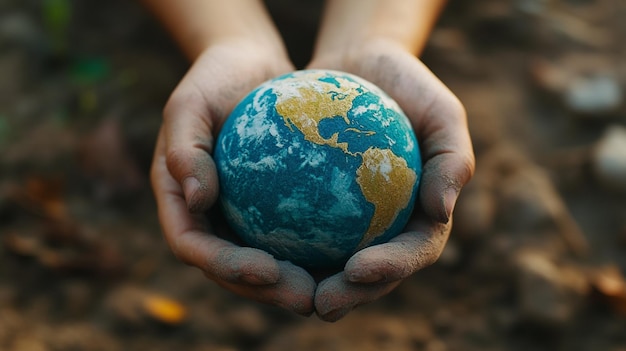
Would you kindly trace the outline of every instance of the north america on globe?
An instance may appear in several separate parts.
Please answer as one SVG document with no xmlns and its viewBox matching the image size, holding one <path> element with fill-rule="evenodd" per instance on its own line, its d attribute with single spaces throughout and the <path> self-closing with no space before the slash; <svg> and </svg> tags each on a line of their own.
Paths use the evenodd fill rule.
<svg viewBox="0 0 626 351">
<path fill-rule="evenodd" d="M 412 212 L 421 174 L 421 162 L 418 143 L 409 121 L 395 101 L 373 84 L 352 74 L 326 70 L 303 70 L 287 74 L 263 83 L 243 99 L 235 108 L 224 124 L 216 142 L 214 155 L 220 184 L 220 204 L 228 223 L 247 245 L 265 250 L 281 260 L 287 260 L 306 268 L 323 268 L 340 267 L 357 251 L 370 245 L 386 242 L 401 232 Z"/>
</svg>

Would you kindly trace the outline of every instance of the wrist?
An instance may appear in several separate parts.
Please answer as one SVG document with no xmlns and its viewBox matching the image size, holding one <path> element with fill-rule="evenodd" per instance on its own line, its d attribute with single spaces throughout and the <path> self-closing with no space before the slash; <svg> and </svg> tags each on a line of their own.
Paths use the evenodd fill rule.
<svg viewBox="0 0 626 351">
<path fill-rule="evenodd" d="M 351 57 L 350 52 L 358 52 L 364 48 L 375 46 L 379 43 L 392 44 L 414 55 L 419 55 L 426 44 L 429 35 L 446 0 L 395 0 L 391 1 L 373 0 L 328 0 L 320 31 L 314 53 L 314 62 L 318 62 L 319 58 L 334 56 L 338 52 L 340 56 Z M 353 10 L 358 7 L 358 11 Z"/>
<path fill-rule="evenodd" d="M 212 56 L 212 54 L 219 53 L 219 57 L 232 63 L 237 62 L 244 63 L 248 66 L 254 65 L 258 71 L 270 77 L 276 75 L 290 71 L 294 69 L 287 52 L 284 46 L 280 44 L 274 44 L 248 37 L 229 36 L 213 40 L 203 47 L 194 61 L 198 60 L 203 56 Z"/>
<path fill-rule="evenodd" d="M 403 52 L 413 54 L 408 46 L 391 38 L 383 37 L 371 37 L 353 41 L 349 45 L 345 45 L 340 48 L 324 50 L 316 50 L 309 65 L 310 68 L 322 68 L 343 70 L 350 71 L 358 71 L 364 61 L 368 61 L 375 57 L 382 57 L 391 52 Z"/>
<path fill-rule="evenodd" d="M 210 47 L 224 41 L 232 40 L 237 41 L 241 38 L 247 38 L 263 46 L 274 48 L 283 46 L 281 38 L 261 0 L 230 0 L 226 1 L 192 0 L 141 0 L 161 22 L 188 58 L 193 61 L 203 52 Z"/>
<path fill-rule="evenodd" d="M 243 33 L 212 33 L 202 32 L 183 41 L 178 41 L 184 53 L 191 61 L 195 61 L 201 54 L 210 49 L 222 47 L 241 52 L 241 55 L 247 55 L 243 58 L 261 58 L 272 57 L 276 60 L 282 63 L 289 61 L 288 53 L 280 37 L 258 33 L 253 34 Z"/>
</svg>

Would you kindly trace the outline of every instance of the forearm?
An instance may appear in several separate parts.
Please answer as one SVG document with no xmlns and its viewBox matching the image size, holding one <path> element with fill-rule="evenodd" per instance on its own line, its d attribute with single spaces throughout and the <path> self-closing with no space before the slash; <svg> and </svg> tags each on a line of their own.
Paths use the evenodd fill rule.
<svg viewBox="0 0 626 351">
<path fill-rule="evenodd" d="M 340 52 L 369 41 L 382 39 L 390 41 L 400 45 L 410 52 L 419 55 L 427 42 L 429 34 L 439 15 L 446 1 L 442 0 L 327 0 L 325 12 L 315 50 L 315 56 L 324 55 L 328 53 Z"/>
<path fill-rule="evenodd" d="M 278 32 L 274 26 L 261 0 L 140 0 L 157 17 L 179 45 L 188 58 L 193 60 L 210 45 L 229 40 L 239 40 L 256 44 L 265 49 L 284 53 L 284 48 Z"/>
</svg>

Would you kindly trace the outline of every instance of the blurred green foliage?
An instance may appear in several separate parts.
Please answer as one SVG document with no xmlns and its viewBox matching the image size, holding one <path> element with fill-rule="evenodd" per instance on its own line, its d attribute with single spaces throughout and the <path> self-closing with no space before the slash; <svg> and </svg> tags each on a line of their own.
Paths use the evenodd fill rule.
<svg viewBox="0 0 626 351">
<path fill-rule="evenodd" d="M 110 71 L 111 71 L 109 62 L 105 58 L 97 57 L 86 57 L 77 59 L 72 63 L 71 70 L 71 77 L 73 82 L 82 85 L 91 85 L 100 82 L 110 75 Z"/>
<path fill-rule="evenodd" d="M 42 0 L 42 12 L 45 25 L 49 34 L 49 38 L 52 50 L 58 54 L 64 54 L 68 45 L 68 38 L 69 26 L 72 15 L 72 6 L 70 0 Z"/>
</svg>

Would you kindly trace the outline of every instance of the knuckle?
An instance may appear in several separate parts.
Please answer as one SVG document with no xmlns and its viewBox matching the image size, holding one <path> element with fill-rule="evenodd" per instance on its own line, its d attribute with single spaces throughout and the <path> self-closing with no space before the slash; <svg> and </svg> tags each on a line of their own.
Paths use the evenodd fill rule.
<svg viewBox="0 0 626 351">
<path fill-rule="evenodd" d="M 173 175 L 180 173 L 177 171 L 184 169 L 186 165 L 189 158 L 188 153 L 184 149 L 175 147 L 176 148 L 171 148 L 167 150 L 165 158 L 167 167 Z"/>
<path fill-rule="evenodd" d="M 465 184 L 472 178 L 475 172 L 475 157 L 473 152 L 470 151 L 461 155 L 461 163 L 460 161 L 461 169 L 460 173 L 461 175 L 462 183 Z"/>
<path fill-rule="evenodd" d="M 190 263 L 184 250 L 181 249 L 181 246 L 179 240 L 175 240 L 170 246 L 170 249 L 173 255 L 180 261 L 188 265 L 190 265 Z"/>
<path fill-rule="evenodd" d="M 198 264 L 193 260 L 194 253 L 188 250 L 189 245 L 185 242 L 186 238 L 185 235 L 181 235 L 176 239 L 172 240 L 169 245 L 171 251 L 175 258 L 176 258 L 181 262 L 187 265 L 191 266 L 195 266 Z M 204 270 L 205 267 L 198 267 Z"/>
</svg>

